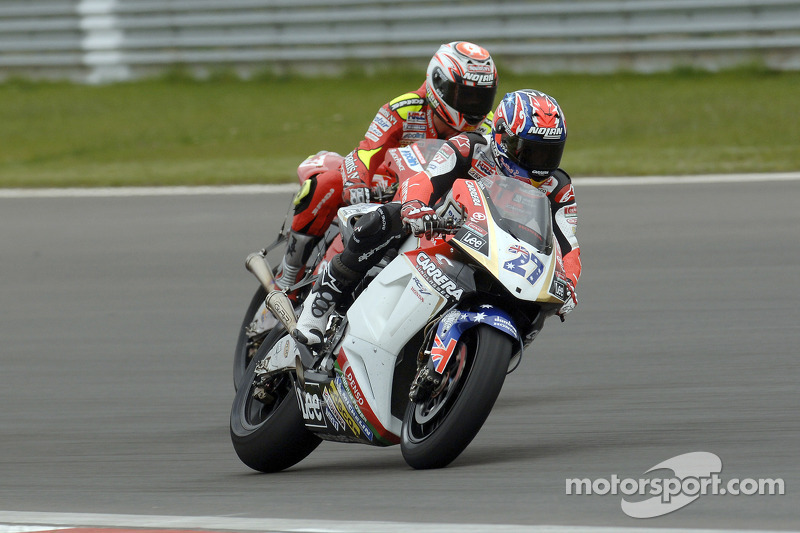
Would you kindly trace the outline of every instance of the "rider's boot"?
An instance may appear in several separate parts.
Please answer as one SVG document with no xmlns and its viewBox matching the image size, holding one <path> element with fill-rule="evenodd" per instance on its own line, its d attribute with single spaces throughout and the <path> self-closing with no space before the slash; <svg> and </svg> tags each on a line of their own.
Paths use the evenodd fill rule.
<svg viewBox="0 0 800 533">
<path fill-rule="evenodd" d="M 305 264 L 309 258 L 315 246 L 319 242 L 320 237 L 301 233 L 293 231 L 289 231 L 287 248 L 281 263 L 275 282 L 276 287 L 280 290 L 286 291 L 289 297 L 294 300 L 297 295 L 289 292 L 289 288 L 298 282 Z"/>
<path fill-rule="evenodd" d="M 309 346 L 319 345 L 323 342 L 329 318 L 340 302 L 343 295 L 354 287 L 361 275 L 351 270 L 342 264 L 340 256 L 336 255 L 319 276 L 311 292 L 304 303 L 302 312 L 298 319 L 296 328 L 293 334 L 297 341 Z"/>
</svg>

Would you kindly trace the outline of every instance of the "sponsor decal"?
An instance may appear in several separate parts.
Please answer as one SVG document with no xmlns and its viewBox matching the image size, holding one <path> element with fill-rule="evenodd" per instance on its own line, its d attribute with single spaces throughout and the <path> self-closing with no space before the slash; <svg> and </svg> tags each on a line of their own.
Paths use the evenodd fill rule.
<svg viewBox="0 0 800 533">
<path fill-rule="evenodd" d="M 558 184 L 558 180 L 551 176 L 545 180 L 538 188 L 545 190 L 548 194 L 553 192 Z"/>
<path fill-rule="evenodd" d="M 371 441 L 373 440 L 373 436 L 372 432 L 366 424 L 364 415 L 354 406 L 350 395 L 344 392 L 349 390 L 343 381 L 341 375 L 337 375 L 335 382 L 338 390 L 346 408 L 349 412 L 363 434 Z"/>
<path fill-rule="evenodd" d="M 445 335 L 453 325 L 459 318 L 461 314 L 459 310 L 452 310 L 443 317 L 440 322 L 440 328 L 441 334 Z"/>
<path fill-rule="evenodd" d="M 463 243 L 476 250 L 480 251 L 482 247 L 486 244 L 486 241 L 471 232 L 466 232 L 463 236 L 458 238 L 459 241 Z"/>
<path fill-rule="evenodd" d="M 336 191 L 334 189 L 330 189 L 326 194 L 315 207 L 312 211 L 312 216 L 316 217 L 320 209 L 321 209 Z"/>
<path fill-rule="evenodd" d="M 364 407 L 366 402 L 354 374 L 351 367 L 347 367 L 345 371 L 345 376 L 347 380 L 347 383 L 359 407 Z"/>
<path fill-rule="evenodd" d="M 324 412 L 328 420 L 331 424 L 333 426 L 334 430 L 338 432 L 340 428 L 339 422 L 327 404 L 324 408 Z"/>
<path fill-rule="evenodd" d="M 402 137 L 404 141 L 408 141 L 408 145 L 417 140 L 426 138 L 425 132 L 414 132 L 408 131 L 404 132 Z"/>
<path fill-rule="evenodd" d="M 419 160 L 412 150 L 407 149 L 402 151 L 402 156 L 406 161 L 410 167 L 415 168 L 421 168 L 422 166 Z"/>
<path fill-rule="evenodd" d="M 406 168 L 404 164 L 403 163 L 403 159 L 399 154 L 397 151 L 393 150 L 389 152 L 391 156 L 398 168 L 399 172 L 404 172 Z"/>
<path fill-rule="evenodd" d="M 427 123 L 426 114 L 423 112 L 409 112 L 406 119 L 405 124 L 421 124 L 426 125 Z"/>
<path fill-rule="evenodd" d="M 467 136 L 465 135 L 458 135 L 458 136 L 451 138 L 450 142 L 455 145 L 459 153 L 465 157 L 469 155 L 471 144 Z"/>
<path fill-rule="evenodd" d="M 467 65 L 467 71 L 473 73 L 492 74 L 493 70 L 491 66 L 487 64 L 477 64 L 471 63 Z"/>
<path fill-rule="evenodd" d="M 379 114 L 383 115 L 385 118 L 394 124 L 396 119 L 395 119 L 393 114 L 388 111 L 385 107 L 383 107 L 379 109 Z"/>
<path fill-rule="evenodd" d="M 403 126 L 404 131 L 422 131 L 424 132 L 427 128 L 425 124 L 411 124 L 407 123 Z"/>
<path fill-rule="evenodd" d="M 323 390 L 323 395 L 326 405 L 326 415 L 329 414 L 329 419 L 331 415 L 336 421 L 336 425 L 340 426 L 344 429 L 346 425 L 345 421 L 337 409 L 334 401 L 329 392 L 328 388 Z"/>
<path fill-rule="evenodd" d="M 504 331 L 514 337 L 518 337 L 518 332 L 516 327 L 514 323 L 510 320 L 504 317 L 496 315 L 492 315 L 486 322 Z"/>
<path fill-rule="evenodd" d="M 538 127 L 534 126 L 529 128 L 527 133 L 533 135 L 537 135 L 541 136 L 545 139 L 558 139 L 562 136 L 564 129 L 561 127 Z"/>
<path fill-rule="evenodd" d="M 397 110 L 407 106 L 421 106 L 425 104 L 425 100 L 421 98 L 410 98 L 393 103 L 389 108 L 393 111 L 397 111 Z M 408 114 L 411 115 L 411 113 Z"/>
<path fill-rule="evenodd" d="M 566 203 L 569 201 L 574 200 L 574 190 L 572 184 L 569 184 L 558 193 L 555 199 L 556 203 Z"/>
<path fill-rule="evenodd" d="M 478 207 L 482 207 L 482 201 L 480 195 L 474 182 L 470 181 L 466 181 L 466 186 L 468 190 L 474 206 Z"/>
<path fill-rule="evenodd" d="M 471 231 L 484 238 L 488 236 L 488 231 L 480 226 L 471 220 L 464 223 L 463 227 Z"/>
<path fill-rule="evenodd" d="M 307 425 L 315 427 L 327 427 L 323 419 L 322 406 L 318 395 L 296 389 L 295 388 L 301 413 Z"/>
<path fill-rule="evenodd" d="M 473 162 L 473 167 L 480 175 L 480 177 L 484 177 L 495 173 L 495 168 L 489 163 L 483 160 L 477 160 Z"/>
<path fill-rule="evenodd" d="M 454 299 L 460 299 L 463 294 L 463 289 L 459 288 L 434 262 L 426 253 L 420 252 L 416 258 L 416 267 L 419 272 L 422 273 L 426 280 L 432 285 L 442 294 Z"/>
<path fill-rule="evenodd" d="M 333 408 L 340 416 L 344 420 L 345 424 L 356 437 L 361 437 L 361 431 L 359 426 L 348 411 L 340 393 L 332 381 L 328 386 L 327 391 L 332 402 Z"/>
<path fill-rule="evenodd" d="M 492 85 L 494 81 L 494 76 L 491 74 L 483 74 L 470 72 L 466 72 L 461 78 L 465 81 L 472 82 L 479 85 Z"/>
<path fill-rule="evenodd" d="M 427 290 L 424 286 L 424 285 L 418 278 L 414 277 L 413 280 L 416 286 L 419 293 L 426 295 L 431 295 L 430 291 Z M 438 259 L 438 254 L 437 257 Z"/>
<path fill-rule="evenodd" d="M 384 132 L 391 128 L 392 123 L 379 112 L 375 117 L 372 124 Z"/>
<path fill-rule="evenodd" d="M 368 132 L 372 134 L 377 138 L 381 138 L 384 132 L 385 131 L 381 130 L 374 122 L 368 127 Z"/>
<path fill-rule="evenodd" d="M 487 217 L 486 216 L 485 214 L 478 212 L 477 213 L 473 213 L 470 218 L 474 221 L 485 221 Z"/>
<path fill-rule="evenodd" d="M 440 164 L 444 163 L 450 159 L 455 153 L 450 145 L 443 145 L 441 149 L 436 153 L 431 162 L 432 163 Z"/>
</svg>

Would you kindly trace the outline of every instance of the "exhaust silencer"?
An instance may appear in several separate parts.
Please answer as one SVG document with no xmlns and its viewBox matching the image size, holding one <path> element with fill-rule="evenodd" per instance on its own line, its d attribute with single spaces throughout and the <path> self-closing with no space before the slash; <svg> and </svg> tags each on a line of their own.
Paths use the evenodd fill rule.
<svg viewBox="0 0 800 533">
<path fill-rule="evenodd" d="M 275 289 L 274 278 L 272 270 L 267 262 L 263 251 L 249 254 L 246 259 L 245 266 L 259 281 L 268 293 Z"/>
<path fill-rule="evenodd" d="M 251 253 L 246 260 L 246 267 L 259 281 L 268 293 L 265 302 L 266 306 L 273 314 L 286 328 L 287 332 L 292 333 L 296 327 L 296 321 L 293 304 L 284 292 L 275 288 L 272 271 L 262 251 Z"/>
</svg>

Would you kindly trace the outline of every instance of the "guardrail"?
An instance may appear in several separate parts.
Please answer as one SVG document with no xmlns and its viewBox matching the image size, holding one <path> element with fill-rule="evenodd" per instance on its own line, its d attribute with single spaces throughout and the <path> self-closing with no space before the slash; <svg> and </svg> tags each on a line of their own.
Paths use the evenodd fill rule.
<svg viewBox="0 0 800 533">
<path fill-rule="evenodd" d="M 92 82 L 135 78 L 179 65 L 197 70 L 232 67 L 244 74 L 259 70 L 313 72 L 341 70 L 354 62 L 374 68 L 401 59 L 424 64 L 442 42 L 460 39 L 472 40 L 487 47 L 501 66 L 517 71 L 605 71 L 621 69 L 655 71 L 684 65 L 713 69 L 753 60 L 778 69 L 800 69 L 800 0 L 701 0 L 539 1 L 319 0 L 5 0 L 0 7 L 0 74 L 72 78 Z"/>
</svg>

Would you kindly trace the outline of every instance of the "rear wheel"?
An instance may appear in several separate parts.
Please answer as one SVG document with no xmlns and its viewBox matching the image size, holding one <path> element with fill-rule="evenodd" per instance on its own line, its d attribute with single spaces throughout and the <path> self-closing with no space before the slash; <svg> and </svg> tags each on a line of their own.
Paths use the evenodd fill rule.
<svg viewBox="0 0 800 533">
<path fill-rule="evenodd" d="M 238 389 L 232 406 L 230 420 L 230 434 L 235 451 L 244 464 L 255 470 L 267 473 L 281 471 L 294 465 L 306 457 L 320 444 L 321 440 L 305 427 L 297 402 L 291 372 L 284 372 L 264 379 L 256 375 L 255 370 L 259 362 L 264 359 L 270 348 L 286 334 L 283 326 L 276 326 L 267 336 L 248 366 Z"/>
<path fill-rule="evenodd" d="M 403 421 L 401 447 L 404 458 L 409 465 L 417 469 L 440 468 L 446 466 L 459 456 L 477 434 L 488 416 L 502 388 L 513 349 L 512 338 L 489 326 L 482 325 L 465 332 L 459 341 L 443 377 L 442 383 L 430 397 L 418 403 L 409 403 Z"/>
<path fill-rule="evenodd" d="M 261 285 L 257 289 L 250 302 L 239 330 L 234 357 L 233 371 L 234 387 L 238 390 L 238 385 L 245 374 L 249 364 L 258 350 L 267 334 L 268 336 L 269 330 L 258 332 L 253 329 L 256 317 L 266 297 L 266 291 Z"/>
</svg>

